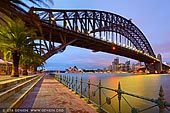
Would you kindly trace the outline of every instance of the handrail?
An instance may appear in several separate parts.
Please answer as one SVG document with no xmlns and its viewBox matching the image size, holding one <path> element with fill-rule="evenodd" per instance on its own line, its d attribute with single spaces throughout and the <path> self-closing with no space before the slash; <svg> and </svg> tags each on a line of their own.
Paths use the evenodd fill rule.
<svg viewBox="0 0 170 113">
<path fill-rule="evenodd" d="M 159 113 L 165 113 L 165 109 L 169 111 L 170 113 L 170 109 L 167 107 L 170 107 L 170 102 L 167 102 L 165 98 L 164 97 L 164 93 L 163 88 L 161 85 L 159 92 L 159 96 L 156 100 L 156 98 L 150 98 L 126 92 L 121 89 L 121 85 L 119 81 L 118 88 L 116 89 L 110 88 L 102 86 L 101 84 L 101 80 L 99 80 L 98 84 L 92 84 L 89 79 L 88 82 L 84 82 L 81 76 L 80 80 L 78 80 L 77 76 L 75 80 L 73 76 L 72 75 L 72 80 L 70 76 L 66 75 L 55 75 L 55 77 L 58 81 L 74 91 L 79 94 L 81 98 L 83 97 L 87 98 L 87 103 L 91 103 L 95 104 L 98 108 L 97 111 L 100 113 L 107 112 L 109 112 L 102 107 L 106 104 L 107 104 L 111 106 L 113 111 L 111 112 L 117 113 L 111 103 L 112 99 L 116 97 L 117 95 L 118 99 L 118 113 L 122 113 L 121 110 L 121 100 L 123 99 L 128 104 L 131 109 L 131 113 L 137 113 L 145 111 L 153 108 L 157 106 L 159 107 Z M 123 95 L 127 95 L 132 97 L 137 98 L 151 102 L 156 104 L 143 109 L 139 109 L 131 106 L 130 104 Z M 111 96 L 113 97 L 107 97 L 104 93 L 102 89 L 104 89 L 110 91 L 116 92 L 118 94 Z M 91 97 L 96 95 L 96 93 L 98 90 L 98 103 L 91 100 Z M 106 99 L 106 100 L 103 104 L 102 102 L 102 98 L 101 94 L 103 93 L 105 95 Z M 87 85 L 84 89 L 85 93 L 87 90 L 87 95 L 83 95 L 83 84 L 86 85 Z M 91 91 L 91 86 L 97 87 L 95 91 Z M 79 88 L 79 93 L 78 91 Z"/>
</svg>

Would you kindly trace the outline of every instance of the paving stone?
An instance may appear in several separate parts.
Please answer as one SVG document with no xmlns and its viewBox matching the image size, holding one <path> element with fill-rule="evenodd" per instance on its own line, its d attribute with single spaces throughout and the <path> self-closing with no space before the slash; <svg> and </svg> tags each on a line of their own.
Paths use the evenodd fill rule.
<svg viewBox="0 0 170 113">
<path fill-rule="evenodd" d="M 34 89 L 28 96 L 25 101 L 21 104 L 20 108 L 62 108 L 60 107 L 65 108 L 67 109 L 67 113 L 97 113 L 95 107 L 92 107 L 94 106 L 88 104 L 82 99 L 73 92 L 49 75 L 45 75 L 43 79 L 38 83 Z"/>
</svg>

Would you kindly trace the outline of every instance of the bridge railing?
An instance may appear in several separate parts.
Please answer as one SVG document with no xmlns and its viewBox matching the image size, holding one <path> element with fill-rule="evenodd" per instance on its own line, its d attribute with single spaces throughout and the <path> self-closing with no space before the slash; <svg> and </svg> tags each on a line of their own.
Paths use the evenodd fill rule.
<svg viewBox="0 0 170 113">
<path fill-rule="evenodd" d="M 155 107 L 157 107 L 159 112 L 157 113 L 165 113 L 165 108 L 166 110 L 166 111 L 170 112 L 170 108 L 167 107 L 170 107 L 170 102 L 167 102 L 164 97 L 164 92 L 162 86 L 160 88 L 159 93 L 159 97 L 157 98 L 150 98 L 133 94 L 127 92 L 122 90 L 120 82 L 119 81 L 118 88 L 116 89 L 110 88 L 102 86 L 101 81 L 100 79 L 97 85 L 90 82 L 90 80 L 89 80 L 86 82 L 83 81 L 81 76 L 80 80 L 78 80 L 77 76 L 76 78 L 66 75 L 55 75 L 55 77 L 59 82 L 63 84 L 67 87 L 73 91 L 75 91 L 75 93 L 80 95 L 81 99 L 83 96 L 86 100 L 88 104 L 91 103 L 96 105 L 97 106 L 97 110 L 99 113 L 103 113 L 104 112 L 108 113 L 108 110 L 105 109 L 104 106 L 110 106 L 110 111 L 113 113 L 123 113 L 122 110 L 122 99 L 128 105 L 131 111 L 127 111 L 127 112 L 134 113 L 139 113 L 147 111 Z M 133 107 L 130 103 L 126 98 L 125 95 L 128 96 L 144 100 L 152 103 L 152 105 L 143 109 L 140 109 L 136 107 Z M 118 104 L 117 106 L 112 104 L 113 99 L 117 97 L 117 100 L 114 100 L 114 101 L 118 102 Z M 112 92 L 112 94 L 108 96 L 107 97 L 107 92 Z M 114 107 L 118 107 L 118 110 Z M 155 111 L 153 112 L 155 113 Z"/>
</svg>

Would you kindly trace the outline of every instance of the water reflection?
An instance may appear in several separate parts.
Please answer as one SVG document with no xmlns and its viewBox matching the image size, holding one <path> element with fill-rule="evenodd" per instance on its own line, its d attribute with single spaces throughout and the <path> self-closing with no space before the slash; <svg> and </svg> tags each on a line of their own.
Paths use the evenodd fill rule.
<svg viewBox="0 0 170 113">
<path fill-rule="evenodd" d="M 98 84 L 98 81 L 101 80 L 102 87 L 103 86 L 108 87 L 113 89 L 117 89 L 118 88 L 118 84 L 120 81 L 121 85 L 121 89 L 124 91 L 141 96 L 152 98 L 158 98 L 159 91 L 161 84 L 163 87 L 166 100 L 170 102 L 170 80 L 170 76 L 165 74 L 163 75 L 154 75 L 156 74 L 148 75 L 140 75 L 122 74 L 69 74 L 69 76 L 79 77 L 78 78 L 79 80 L 81 76 L 84 82 L 85 80 L 86 82 L 90 79 L 91 83 Z M 131 107 L 135 107 L 141 109 L 147 108 L 148 107 L 154 105 L 153 103 L 145 101 L 140 99 L 136 99 L 136 98 L 124 95 L 123 96 L 121 99 L 121 109 L 122 113 L 131 113 Z M 112 106 L 105 104 L 105 97 L 112 97 L 117 94 L 116 93 L 112 91 L 107 91 L 109 90 L 102 89 L 102 103 L 105 108 L 106 109 L 111 113 L 115 110 L 117 113 L 118 111 L 118 97 L 115 97 L 111 100 Z M 96 90 L 97 88 L 93 86 L 92 88 L 91 86 L 91 91 L 96 91 L 96 96 L 91 98 L 93 99 L 92 100 L 98 103 L 98 94 Z M 154 112 L 152 113 L 158 112 L 158 108 L 156 106 L 156 108 L 142 112 L 143 113 L 149 113 Z M 84 85 L 84 87 L 87 87 L 87 85 Z M 168 113 L 168 111 L 165 111 L 165 113 Z"/>
</svg>

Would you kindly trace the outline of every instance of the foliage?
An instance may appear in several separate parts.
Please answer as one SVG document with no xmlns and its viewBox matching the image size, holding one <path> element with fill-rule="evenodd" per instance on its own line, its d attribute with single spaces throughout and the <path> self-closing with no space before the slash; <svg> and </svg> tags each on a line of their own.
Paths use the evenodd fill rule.
<svg viewBox="0 0 170 113">
<path fill-rule="evenodd" d="M 0 38 L 1 42 L 0 43 L 0 52 L 4 52 L 5 61 L 8 58 L 12 58 L 13 60 L 13 73 L 11 73 L 15 76 L 19 76 L 18 70 L 19 62 L 23 65 L 25 64 L 29 64 L 35 63 L 33 64 L 37 66 L 42 64 L 39 63 L 42 63 L 42 58 L 37 54 L 33 51 L 37 44 L 34 41 L 36 36 L 35 29 L 28 28 L 26 27 L 24 22 L 20 19 L 23 15 L 21 14 L 26 14 L 26 9 L 27 9 L 31 8 L 27 5 L 30 3 L 37 6 L 43 5 L 44 6 L 49 7 L 49 4 L 47 3 L 53 4 L 53 0 L 8 0 L 1 0 L 0 7 Z M 39 30 L 40 30 L 41 33 L 41 27 L 37 25 Z M 18 18 L 16 20 L 16 17 L 20 17 Z M 36 24 L 38 23 L 36 22 L 35 22 Z"/>
<path fill-rule="evenodd" d="M 29 9 L 30 7 L 29 8 L 28 3 L 31 3 L 39 7 L 40 7 L 40 4 L 46 7 L 49 7 L 49 4 L 47 3 L 53 4 L 53 0 L 1 0 L 0 8 L 0 12 L 2 12 L 6 14 L 6 13 L 10 13 L 12 10 L 13 9 L 15 8 L 16 10 L 25 11 L 25 9 Z"/>
<path fill-rule="evenodd" d="M 31 51 L 34 45 L 33 41 L 36 39 L 31 37 L 36 37 L 36 34 L 34 30 L 33 29 L 29 29 L 25 27 L 25 23 L 20 19 L 11 20 L 10 18 L 6 18 L 2 21 L 4 21 L 5 25 L 0 24 L 0 37 L 1 41 L 0 44 L 0 48 L 7 52 L 13 53 L 11 52 L 17 51 L 22 54 L 25 54 L 26 52 L 30 52 L 30 47 L 31 49 Z"/>
<path fill-rule="evenodd" d="M 20 19 L 18 18 L 13 20 L 7 17 L 6 16 L 3 20 L 1 17 L 0 30 L 0 41 L 1 39 L 0 45 L 1 51 L 2 49 L 5 53 L 9 53 L 6 55 L 12 56 L 14 67 L 13 72 L 13 76 L 18 76 L 19 72 L 15 72 L 19 70 L 18 69 L 20 58 L 24 58 L 26 59 L 30 57 L 24 57 L 27 56 L 31 56 L 33 58 L 35 55 L 36 56 L 33 50 L 34 46 L 35 48 L 37 44 L 33 41 L 37 39 L 36 32 L 35 34 L 36 30 L 35 29 L 31 29 L 26 27 L 24 22 Z M 32 56 L 33 54 L 34 56 Z"/>
</svg>

